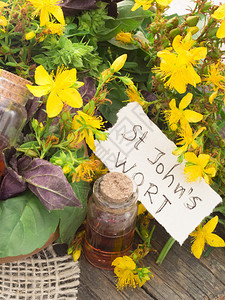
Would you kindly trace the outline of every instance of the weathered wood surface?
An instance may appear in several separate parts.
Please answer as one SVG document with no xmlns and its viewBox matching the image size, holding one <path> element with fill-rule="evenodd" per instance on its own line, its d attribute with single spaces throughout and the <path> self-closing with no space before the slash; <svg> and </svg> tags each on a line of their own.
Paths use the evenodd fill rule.
<svg viewBox="0 0 225 300">
<path fill-rule="evenodd" d="M 155 299 L 153 300 L 169 299 L 174 300 L 179 299 L 186 300 L 190 299 L 203 300 L 225 300 L 225 248 L 215 248 L 206 259 L 203 255 L 200 260 L 196 259 L 190 252 L 190 239 L 185 241 L 182 247 L 176 242 L 160 267 L 155 262 L 158 254 L 152 251 L 144 260 L 144 266 L 150 266 L 151 270 L 154 275 L 154 279 L 146 282 L 142 288 L 136 288 L 135 290 L 125 289 L 122 291 L 117 291 L 115 284 L 115 279 L 113 271 L 108 271 L 97 269 L 87 262 L 83 256 L 81 259 L 81 269 L 80 284 L 78 294 L 78 300 L 120 300 L 124 299 L 135 300 L 146 300 Z M 157 224 L 152 243 L 153 247 L 159 252 L 169 237 L 166 231 Z M 225 231 L 221 228 L 218 233 L 221 237 L 225 238 Z M 138 241 L 137 236 L 134 242 Z"/>
</svg>

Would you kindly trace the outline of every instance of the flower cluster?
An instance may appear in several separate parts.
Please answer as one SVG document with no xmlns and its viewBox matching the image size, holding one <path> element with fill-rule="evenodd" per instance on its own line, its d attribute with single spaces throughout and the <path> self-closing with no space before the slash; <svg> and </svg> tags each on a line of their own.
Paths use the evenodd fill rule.
<svg viewBox="0 0 225 300">
<path fill-rule="evenodd" d="M 85 219 L 87 200 L 91 183 L 108 170 L 94 154 L 96 142 L 106 140 L 108 136 L 106 129 L 116 122 L 118 110 L 129 102 L 138 102 L 147 114 L 170 140 L 176 144 L 172 152 L 180 163 L 184 162 L 184 174 L 188 182 L 205 180 L 224 200 L 214 211 L 221 214 L 214 217 L 206 217 L 191 235 L 194 239 L 191 250 L 196 258 L 201 258 L 206 243 L 212 247 L 225 247 L 224 241 L 213 232 L 218 222 L 224 225 L 225 189 L 225 143 L 221 133 L 225 125 L 225 69 L 223 44 L 225 36 L 225 4 L 218 6 L 204 0 L 194 0 L 196 6 L 183 16 L 166 16 L 165 12 L 172 0 L 146 0 L 122 1 L 118 6 L 118 18 L 114 5 L 113 11 L 108 11 L 112 6 L 101 2 L 96 4 L 98 8 L 94 10 L 80 11 L 78 15 L 65 17 L 62 8 L 64 2 L 56 0 L 9 0 L 4 2 L 0 1 L 0 67 L 29 80 L 33 83 L 26 86 L 34 97 L 27 105 L 28 121 L 14 150 L 4 153 L 6 169 L 1 178 L 0 193 L 11 184 L 13 175 L 15 195 L 21 199 L 21 193 L 30 187 L 33 197 L 28 192 L 21 200 L 34 202 L 40 198 L 48 210 L 54 211 L 50 219 L 48 211 L 46 219 L 58 225 L 60 219 L 61 240 L 70 243 L 74 233 L 71 228 L 77 229 Z M 143 241 L 131 255 L 117 258 L 113 263 L 118 289 L 140 287 L 152 276 L 148 268 L 139 266 L 140 262 L 149 252 L 154 251 L 150 242 L 155 228 L 151 224 L 151 215 L 145 209 L 143 205 L 139 205 L 136 231 Z M 84 231 L 79 231 L 68 251 L 77 260 L 80 255 Z M 158 260 L 160 264 L 174 241 L 171 237 Z M 46 209 L 36 203 L 42 215 L 46 213 Z M 79 208 L 78 200 L 76 195 L 80 196 L 83 207 Z M 28 165 L 28 171 L 24 172 L 24 164 Z M 39 183 L 30 179 L 30 173 Z M 76 215 L 75 221 L 68 220 Z"/>
</svg>

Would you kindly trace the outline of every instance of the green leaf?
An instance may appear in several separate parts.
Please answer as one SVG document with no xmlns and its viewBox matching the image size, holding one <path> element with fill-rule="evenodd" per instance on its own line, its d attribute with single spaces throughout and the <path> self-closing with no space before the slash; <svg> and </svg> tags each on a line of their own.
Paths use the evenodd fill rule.
<svg viewBox="0 0 225 300">
<path fill-rule="evenodd" d="M 63 243 L 68 243 L 69 245 L 72 240 L 75 233 L 80 226 L 83 222 L 86 216 L 87 202 L 90 187 L 89 183 L 82 181 L 78 181 L 80 182 L 75 182 L 71 184 L 72 188 L 80 201 L 81 202 L 83 207 L 82 208 L 74 207 L 66 207 L 62 210 L 59 211 L 60 220 L 60 224 L 59 228 L 60 232 L 60 236 L 59 241 Z"/>
<path fill-rule="evenodd" d="M 48 212 L 47 210 L 38 198 L 34 194 L 29 191 L 27 191 L 19 196 L 0 202 L 0 257 L 23 255 L 28 254 L 38 248 L 41 248 L 48 240 L 50 236 L 57 228 L 59 221 L 58 212 L 54 211 Z"/>
<path fill-rule="evenodd" d="M 100 38 L 101 41 L 110 39 L 117 34 L 120 30 L 130 31 L 134 30 L 140 26 L 145 18 L 150 18 L 148 17 L 152 16 L 152 12 L 149 10 L 144 11 L 141 7 L 135 11 L 131 11 L 132 6 L 133 8 L 134 2 L 130 0 L 126 0 L 121 2 L 120 1 L 117 5 L 118 9 L 118 16 L 116 19 L 108 20 L 106 22 L 106 26 L 112 32 L 105 32 L 104 35 L 101 35 Z M 115 35 L 113 35 L 109 33 L 113 33 Z"/>
<path fill-rule="evenodd" d="M 214 209 L 213 211 L 215 212 L 219 212 L 223 214 L 225 217 L 225 206 L 223 205 L 224 206 L 219 206 Z"/>
<path fill-rule="evenodd" d="M 101 105 L 99 109 L 102 114 L 106 120 L 113 124 L 116 122 L 117 118 L 117 112 L 128 103 L 124 100 L 127 100 L 128 98 L 124 87 L 115 82 L 112 82 L 108 84 L 108 88 L 110 91 L 108 95 L 106 96 L 111 100 L 112 104 L 108 102 L 103 105 Z"/>
</svg>

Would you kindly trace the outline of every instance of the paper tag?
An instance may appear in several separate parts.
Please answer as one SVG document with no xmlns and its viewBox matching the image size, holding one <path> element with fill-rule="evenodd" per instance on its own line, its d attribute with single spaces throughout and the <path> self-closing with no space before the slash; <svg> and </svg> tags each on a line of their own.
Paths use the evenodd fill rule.
<svg viewBox="0 0 225 300">
<path fill-rule="evenodd" d="M 211 213 L 215 206 L 223 200 L 202 178 L 201 182 L 187 182 L 183 173 L 185 163 L 179 164 L 176 157 L 171 153 L 176 147 L 148 117 L 139 104 L 135 103 L 130 103 L 119 111 L 117 115 L 118 119 L 115 125 L 109 129 L 108 140 L 99 142 L 95 141 L 96 151 L 95 153 L 107 167 L 110 171 L 121 172 L 125 173 L 135 181 L 138 186 L 139 192 L 139 199 L 147 209 L 175 240 L 182 244 L 191 232 L 200 224 L 203 219 Z"/>
</svg>

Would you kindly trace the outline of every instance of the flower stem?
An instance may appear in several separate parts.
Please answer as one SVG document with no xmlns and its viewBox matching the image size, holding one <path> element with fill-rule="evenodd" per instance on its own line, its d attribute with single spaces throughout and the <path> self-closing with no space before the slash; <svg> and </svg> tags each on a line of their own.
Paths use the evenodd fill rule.
<svg viewBox="0 0 225 300">
<path fill-rule="evenodd" d="M 160 265 L 163 261 L 169 251 L 175 242 L 175 239 L 171 237 L 169 239 L 164 246 L 159 255 L 156 261 L 156 263 Z"/>
</svg>

